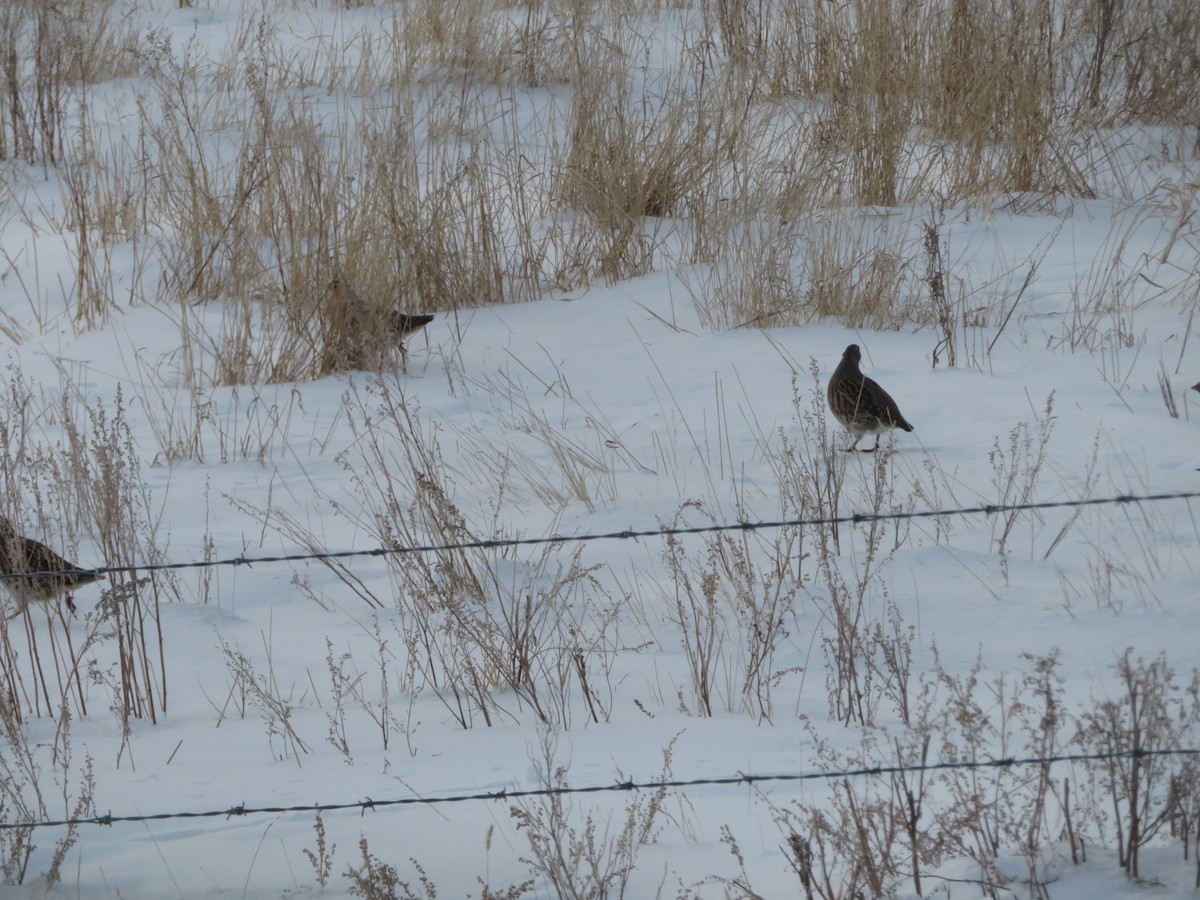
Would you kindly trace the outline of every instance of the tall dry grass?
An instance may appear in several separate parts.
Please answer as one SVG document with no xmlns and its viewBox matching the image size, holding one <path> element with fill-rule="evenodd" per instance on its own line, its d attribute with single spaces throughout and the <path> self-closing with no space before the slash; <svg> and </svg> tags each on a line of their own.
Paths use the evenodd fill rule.
<svg viewBox="0 0 1200 900">
<path fill-rule="evenodd" d="M 33 56 L 8 53 L 0 99 L 0 155 L 61 166 L 77 269 L 73 291 L 77 326 L 96 327 L 119 306 L 153 297 L 179 324 L 187 383 L 203 385 L 306 379 L 330 373 L 326 343 L 339 331 L 325 285 L 342 275 L 383 311 L 448 312 L 635 276 L 676 263 L 711 267 L 695 294 L 711 327 L 769 326 L 830 319 L 855 327 L 946 326 L 945 309 L 912 288 L 924 251 L 912 228 L 879 226 L 879 208 L 989 204 L 1017 194 L 1024 204 L 1093 196 L 1112 127 L 1139 124 L 1194 129 L 1200 101 L 1200 15 L 1186 2 L 948 0 L 763 3 L 756 0 L 705 0 L 691 8 L 629 3 L 616 10 L 561 0 L 516 9 L 484 0 L 459 0 L 450 11 L 419 3 L 379 16 L 378 23 L 320 36 L 308 49 L 293 48 L 280 34 L 285 5 L 239 20 L 233 38 L 216 59 L 153 30 L 138 35 L 131 15 L 113 3 L 79 0 L 65 5 L 10 4 L 0 16 L 0 38 L 8 48 L 34 46 Z M 137 125 L 119 140 L 75 105 L 97 81 L 136 71 L 143 77 L 132 98 Z M 132 244 L 138 284 L 117 286 L 111 261 Z M 975 325 L 998 325 L 1012 309 L 1001 301 L 975 314 Z M 673 15 L 677 40 L 648 27 L 657 15 Z M 220 328 L 196 308 L 221 303 Z"/>
</svg>

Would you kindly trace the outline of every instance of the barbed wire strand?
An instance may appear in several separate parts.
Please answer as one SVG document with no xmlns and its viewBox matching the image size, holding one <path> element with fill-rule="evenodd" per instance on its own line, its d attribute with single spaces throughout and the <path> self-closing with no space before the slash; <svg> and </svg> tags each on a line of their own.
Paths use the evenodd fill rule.
<svg viewBox="0 0 1200 900">
<path fill-rule="evenodd" d="M 642 790 L 659 790 L 706 786 L 728 787 L 761 783 L 843 779 L 949 770 L 972 770 L 1050 764 L 1200 755 L 1200 748 L 1174 748 L 1170 749 L 1144 749 L 1099 753 L 1064 754 L 1048 756 L 901 765 L 886 765 L 804 773 L 760 774 L 738 774 L 730 776 L 687 779 L 663 779 L 640 782 L 628 781 L 582 787 L 567 786 L 478 792 L 469 794 L 428 797 L 412 797 L 303 805 L 248 807 L 243 804 L 219 810 L 171 812 L 133 815 L 106 815 L 55 820 L 0 823 L 0 830 L 89 825 L 106 825 L 167 820 L 223 817 L 228 818 L 267 814 L 308 813 L 357 809 L 361 814 L 389 807 L 412 805 L 433 806 L 453 803 L 479 801 L 501 801 L 540 797 Z"/>
<path fill-rule="evenodd" d="M 717 523 L 699 526 L 673 526 L 569 535 L 554 535 L 538 537 L 481 539 L 461 542 L 339 551 L 314 551 L 302 553 L 185 562 L 123 565 L 61 571 L 43 571 L 0 573 L 0 581 L 62 576 L 78 573 L 96 574 L 129 573 L 147 574 L 162 571 L 293 562 L 343 559 L 479 549 L 495 549 L 609 540 L 626 540 L 673 535 L 695 535 L 734 531 L 754 531 L 793 527 L 811 527 L 971 515 L 1107 505 L 1199 499 L 1200 492 L 1175 492 L 1140 495 L 1125 494 L 1114 497 L 1032 502 L 1013 504 L 990 504 L 971 507 L 900 512 L 858 513 L 827 517 Z"/>
</svg>

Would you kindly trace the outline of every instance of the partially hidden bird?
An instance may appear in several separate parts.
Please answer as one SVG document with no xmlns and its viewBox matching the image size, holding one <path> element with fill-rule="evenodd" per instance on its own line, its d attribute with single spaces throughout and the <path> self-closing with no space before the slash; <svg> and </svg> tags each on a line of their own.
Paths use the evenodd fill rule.
<svg viewBox="0 0 1200 900">
<path fill-rule="evenodd" d="M 390 347 L 398 348 L 405 359 L 404 339 L 432 322 L 435 316 L 428 314 L 408 314 L 395 309 L 380 308 L 363 300 L 349 283 L 339 275 L 333 279 L 328 286 L 332 304 L 329 315 L 331 325 L 327 339 L 324 370 L 377 368 Z"/>
<path fill-rule="evenodd" d="M 829 406 L 834 415 L 855 440 L 845 451 L 854 451 L 862 438 L 870 433 L 876 436 L 875 445 L 865 452 L 874 452 L 879 447 L 879 435 L 897 427 L 909 433 L 915 429 L 901 413 L 895 401 L 881 386 L 860 371 L 861 351 L 857 344 L 851 344 L 846 349 L 828 384 L 827 393 Z"/>
<path fill-rule="evenodd" d="M 0 582 L 17 601 L 17 608 L 8 618 L 14 618 L 26 610 L 30 603 L 48 603 L 64 595 L 69 609 L 75 611 L 71 593 L 74 589 L 104 579 L 104 574 L 95 570 L 84 569 L 67 560 L 42 543 L 19 534 L 10 520 L 0 516 L 0 575 L 5 576 Z"/>
</svg>

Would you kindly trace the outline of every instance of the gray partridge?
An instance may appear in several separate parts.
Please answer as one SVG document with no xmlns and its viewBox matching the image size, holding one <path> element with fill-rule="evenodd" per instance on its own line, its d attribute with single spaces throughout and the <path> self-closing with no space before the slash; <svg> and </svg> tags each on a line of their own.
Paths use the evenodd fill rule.
<svg viewBox="0 0 1200 900">
<path fill-rule="evenodd" d="M 868 434 L 876 435 L 875 446 L 863 452 L 874 452 L 879 446 L 879 435 L 894 428 L 910 432 L 915 429 L 903 416 L 892 397 L 872 379 L 863 375 L 860 369 L 861 353 L 859 345 L 851 344 L 846 349 L 838 366 L 829 380 L 827 391 L 829 406 L 834 415 L 854 439 L 847 452 L 855 450 L 859 441 Z"/>
<path fill-rule="evenodd" d="M 47 603 L 64 594 L 69 607 L 74 610 L 70 592 L 77 587 L 92 583 L 105 577 L 102 573 L 81 568 L 60 556 L 44 544 L 18 534 L 11 521 L 0 516 L 0 575 L 22 577 L 5 577 L 1 582 L 17 601 L 17 610 L 8 617 L 14 618 L 22 613 L 30 603 Z"/>
<path fill-rule="evenodd" d="M 362 300 L 352 286 L 341 276 L 334 278 L 329 285 L 331 304 L 329 311 L 330 329 L 327 342 L 324 367 L 326 371 L 373 368 L 381 364 L 389 348 L 397 346 L 404 355 L 403 339 L 433 322 L 434 316 L 426 314 L 408 314 L 392 309 L 379 308 Z"/>
</svg>

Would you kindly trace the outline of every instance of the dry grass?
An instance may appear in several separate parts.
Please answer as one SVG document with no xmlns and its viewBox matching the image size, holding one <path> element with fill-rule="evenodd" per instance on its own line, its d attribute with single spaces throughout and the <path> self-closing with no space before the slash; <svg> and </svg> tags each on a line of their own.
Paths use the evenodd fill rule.
<svg viewBox="0 0 1200 900">
<path fill-rule="evenodd" d="M 1024 205 L 1092 195 L 1109 126 L 1134 122 L 1194 126 L 1200 17 L 1187 2 L 1116 4 L 1102 0 L 1012 5 L 989 0 L 768 4 L 731 0 L 680 17 L 681 46 L 663 46 L 637 24 L 658 8 L 632 5 L 608 16 L 580 3 L 552 2 L 516 10 L 484 0 L 460 0 L 450 13 L 420 4 L 385 20 L 383 31 L 353 30 L 322 37 L 311 49 L 285 49 L 274 15 L 243 18 L 222 57 L 212 60 L 153 31 L 139 36 L 113 3 L 81 0 L 51 9 L 12 3 L 0 18 L 0 35 L 9 47 L 34 37 L 37 50 L 29 67 L 7 65 L 0 97 L 0 154 L 61 166 L 76 270 L 71 290 L 77 327 L 97 327 L 117 308 L 152 297 L 179 322 L 188 384 L 215 385 L 311 378 L 336 370 L 339 312 L 323 288 L 340 275 L 389 310 L 430 313 L 537 298 L 552 290 L 634 277 L 673 262 L 713 266 L 695 294 L 711 327 L 768 326 L 827 319 L 879 329 L 910 321 L 946 330 L 946 302 L 916 289 L 924 254 L 912 223 L 880 220 L 878 207 L 981 203 L 1018 195 Z M 149 79 L 136 100 L 138 140 L 109 146 L 105 129 L 86 115 L 67 129 L 71 103 L 90 84 L 135 70 Z M 118 287 L 112 276 L 114 254 L 133 245 L 138 282 Z M 193 304 L 221 303 L 220 329 L 204 328 Z M 1012 308 L 1001 300 L 971 320 L 996 326 Z M 356 367 L 386 368 L 392 357 L 366 353 Z M 140 283 L 147 271 L 160 272 L 158 284 Z"/>
</svg>

